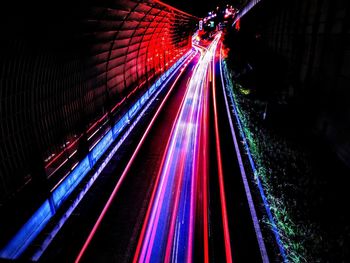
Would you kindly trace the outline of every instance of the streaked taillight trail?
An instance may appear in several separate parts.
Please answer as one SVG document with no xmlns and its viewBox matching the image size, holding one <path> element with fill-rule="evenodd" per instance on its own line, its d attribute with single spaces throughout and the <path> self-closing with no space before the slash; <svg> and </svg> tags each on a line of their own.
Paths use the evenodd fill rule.
<svg viewBox="0 0 350 263">
<path fill-rule="evenodd" d="M 221 34 L 217 35 L 207 50 L 198 46 L 194 47 L 202 53 L 188 84 L 187 90 L 174 125 L 172 133 L 169 139 L 168 145 L 163 157 L 163 161 L 155 187 L 155 193 L 151 200 L 138 243 L 133 262 L 193 262 L 195 222 L 200 221 L 203 233 L 198 236 L 203 237 L 203 260 L 209 263 L 208 208 L 208 118 L 209 97 L 210 64 L 214 57 Z M 221 204 L 223 213 L 224 232 L 226 256 L 227 262 L 232 262 L 230 241 L 229 236 L 224 190 L 220 187 Z"/>
</svg>

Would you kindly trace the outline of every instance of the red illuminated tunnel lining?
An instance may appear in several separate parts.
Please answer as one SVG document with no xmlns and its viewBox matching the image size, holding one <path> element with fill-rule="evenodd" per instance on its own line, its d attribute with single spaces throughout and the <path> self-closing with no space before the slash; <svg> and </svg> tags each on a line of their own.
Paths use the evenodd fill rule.
<svg viewBox="0 0 350 263">
<path fill-rule="evenodd" d="M 15 193 L 23 200 L 34 200 L 29 208 L 21 203 L 22 208 L 10 213 L 4 213 L 2 222 L 9 222 L 14 215 L 19 219 L 0 239 L 3 244 L 27 219 L 29 212 L 39 208 L 45 192 L 54 191 L 80 163 L 85 163 L 83 159 L 119 121 L 126 111 L 152 83 L 191 48 L 190 40 L 197 18 L 155 0 L 93 0 L 86 2 L 76 2 L 73 9 L 66 8 L 62 9 L 62 16 L 57 22 L 54 14 L 49 20 L 42 20 L 43 27 L 52 28 L 40 45 L 47 48 L 35 48 L 35 52 L 24 46 L 28 45 L 20 40 L 18 46 L 13 44 L 11 39 L 6 40 L 11 46 L 5 59 L 11 67 L 0 72 L 7 79 L 1 99 L 6 103 L 10 103 L 0 134 L 3 146 L 0 151 L 6 157 L 0 167 L 4 184 L 0 186 L 1 197 L 10 196 Z M 38 20 L 46 18 L 51 10 L 44 14 L 38 14 Z M 43 28 L 32 29 L 34 37 Z M 35 193 L 23 189 L 39 189 Z M 43 178 L 45 182 L 34 179 Z M 36 39 L 32 44 L 38 44 Z M 1 63 L 1 68 L 7 64 Z M 57 7 L 65 5 L 60 3 Z"/>
<path fill-rule="evenodd" d="M 103 7 L 95 7 L 83 22 L 85 31 L 82 38 L 91 44 L 89 49 L 91 68 L 87 86 L 96 88 L 89 93 L 92 101 L 87 107 L 94 107 L 105 99 L 106 94 L 118 107 L 112 106 L 112 113 L 124 105 L 128 98 L 139 88 L 149 85 L 162 73 L 171 67 L 191 46 L 190 36 L 197 18 L 158 1 L 116 1 L 115 6 Z M 50 179 L 50 185 L 55 185 L 71 168 L 78 161 L 76 155 L 81 140 L 87 140 L 88 147 L 92 148 L 102 137 L 107 129 L 109 114 L 98 117 L 96 122 L 91 122 L 85 136 L 79 135 L 51 158 L 47 158 L 46 168 L 47 174 Z M 72 160 L 67 163 L 67 158 Z"/>
</svg>

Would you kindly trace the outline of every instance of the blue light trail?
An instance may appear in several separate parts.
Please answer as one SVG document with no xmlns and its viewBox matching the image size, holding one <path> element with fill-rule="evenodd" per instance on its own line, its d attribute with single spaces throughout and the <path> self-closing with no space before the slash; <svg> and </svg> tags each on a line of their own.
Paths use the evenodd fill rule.
<svg viewBox="0 0 350 263">
<path fill-rule="evenodd" d="M 37 261 L 58 231 L 75 208 L 111 158 L 141 118 L 143 114 L 161 91 L 181 68 L 188 57 L 192 54 L 193 50 L 191 50 L 182 57 L 155 82 L 135 104 L 131 106 L 129 110 L 95 146 L 85 158 L 53 189 L 51 195 L 30 218 L 7 244 L 7 245 L 0 250 L 0 258 L 11 259 L 18 259 L 22 254 L 39 234 L 55 214 L 57 209 L 61 206 L 77 186 L 85 177 L 92 168 L 113 142 L 120 137 L 132 118 L 139 114 L 125 133 L 99 168 L 91 178 L 87 184 L 68 210 L 53 231 L 51 235 L 45 240 L 43 245 L 35 254 L 31 260 Z"/>
</svg>

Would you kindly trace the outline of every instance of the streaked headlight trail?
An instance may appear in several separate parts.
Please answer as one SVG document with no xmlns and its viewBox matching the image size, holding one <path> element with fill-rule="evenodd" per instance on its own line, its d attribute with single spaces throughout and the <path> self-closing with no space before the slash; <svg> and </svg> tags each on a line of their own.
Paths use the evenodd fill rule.
<svg viewBox="0 0 350 263">
<path fill-rule="evenodd" d="M 223 145 L 228 141 L 225 132 L 226 116 L 222 117 L 223 95 L 217 87 L 220 83 L 215 65 L 219 65 L 218 47 L 221 40 L 221 31 L 213 37 L 209 46 L 193 45 L 194 51 L 192 56 L 180 71 L 160 105 L 132 155 L 120 179 L 78 255 L 76 262 L 88 260 L 90 256 L 98 260 L 105 257 L 99 253 L 105 246 L 118 247 L 118 238 L 116 234 L 123 225 L 117 223 L 115 215 L 106 211 L 118 211 L 115 197 L 124 179 L 131 186 L 134 182 L 124 178 L 140 174 L 140 169 L 145 169 L 142 175 L 149 176 L 150 183 L 143 184 L 144 177 L 134 178 L 141 181 L 138 187 L 144 187 L 148 190 L 132 199 L 136 207 L 132 214 L 127 212 L 123 215 L 124 221 L 134 219 L 127 228 L 133 231 L 130 238 L 127 233 L 123 244 L 127 244 L 128 251 L 124 255 L 128 262 L 207 262 L 211 261 L 224 262 L 239 262 L 241 258 L 255 261 L 262 256 L 257 256 L 254 232 L 242 228 L 240 217 L 248 219 L 242 219 L 250 230 L 249 211 L 241 207 L 246 198 L 238 190 L 240 186 L 237 167 L 242 161 L 235 163 L 230 160 L 232 145 Z M 156 162 L 150 167 L 145 160 L 151 156 L 156 156 Z M 172 91 L 177 94 L 171 104 L 165 105 Z M 245 239 L 244 247 L 237 245 L 237 239 Z M 102 242 L 96 250 L 90 243 L 95 245 L 101 240 Z M 121 198 L 120 205 L 124 207 L 126 199 Z M 267 254 L 263 253 L 264 262 L 268 262 Z M 164 136 L 159 136 L 159 131 L 164 129 Z M 124 198 L 129 198 L 130 194 L 124 192 Z M 236 154 L 240 156 L 238 146 Z M 259 224 L 256 218 L 255 227 Z M 110 255 L 115 256 L 113 249 Z M 152 130 L 153 125 L 158 128 Z M 190 67 L 185 67 L 191 62 Z M 179 89 L 182 93 L 176 93 Z M 238 187 L 232 188 L 233 184 Z"/>
<path fill-rule="evenodd" d="M 204 156 L 199 154 L 200 142 L 202 141 L 199 135 L 204 133 L 200 132 L 205 107 L 208 107 L 205 95 L 209 89 L 208 80 L 209 77 L 208 72 L 210 64 L 220 38 L 219 33 L 206 51 L 197 47 L 201 53 L 201 57 L 195 69 L 188 85 L 186 94 L 172 133 L 161 170 L 155 198 L 150 204 L 150 215 L 144 222 L 145 231 L 141 235 L 139 241 L 138 248 L 135 254 L 134 262 L 186 262 L 192 262 L 194 233 L 194 226 L 195 220 L 204 220 L 195 218 L 196 207 L 198 198 L 195 195 L 203 184 L 198 182 L 200 181 L 204 172 L 199 173 L 199 160 Z M 204 240 L 206 250 L 208 249 L 207 240 L 207 231 L 205 231 Z M 208 251 L 204 251 L 204 258 L 208 258 Z M 202 213 L 206 217 L 207 213 Z M 204 224 L 204 228 L 208 227 Z"/>
</svg>

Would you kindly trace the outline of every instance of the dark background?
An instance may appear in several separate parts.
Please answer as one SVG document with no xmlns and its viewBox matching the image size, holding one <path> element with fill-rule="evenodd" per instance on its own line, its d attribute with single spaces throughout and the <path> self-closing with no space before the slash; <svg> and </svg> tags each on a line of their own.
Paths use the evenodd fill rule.
<svg viewBox="0 0 350 263">
<path fill-rule="evenodd" d="M 272 129 L 282 131 L 288 137 L 293 137 L 311 151 L 314 157 L 311 161 L 316 168 L 312 176 L 306 179 L 312 181 L 303 191 L 312 190 L 313 194 L 309 196 L 305 206 L 327 234 L 327 245 L 323 246 L 325 254 L 334 255 L 332 262 L 345 262 L 349 254 L 349 217 L 347 216 L 349 195 L 347 188 L 349 180 L 350 154 L 350 63 L 349 10 L 350 0 L 262 0 L 241 22 L 241 31 L 230 35 L 229 42 L 232 52 L 231 62 L 237 71 L 242 71 L 249 62 L 256 70 L 243 79 L 243 84 L 250 85 L 257 90 L 258 94 L 273 105 L 268 112 Z M 0 61 L 7 61 L 1 69 L 0 99 L 4 98 L 3 83 L 8 81 L 7 71 L 16 65 L 25 66 L 27 71 L 16 75 L 15 82 L 7 101 L 1 100 L 0 115 L 0 129 L 9 136 L 1 138 L 0 160 L 4 160 L 13 154 L 18 163 L 12 160 L 8 166 L 18 168 L 26 155 L 24 170 L 29 170 L 41 175 L 42 159 L 38 153 L 42 150 L 34 140 L 31 127 L 37 123 L 30 120 L 25 99 L 29 86 L 32 90 L 53 84 L 49 78 L 46 82 L 35 82 L 30 76 L 44 76 L 58 65 L 64 65 L 60 78 L 62 86 L 67 88 L 68 95 L 70 86 L 80 86 L 83 90 L 83 76 L 75 74 L 82 71 L 80 62 L 86 52 L 76 38 L 83 29 L 79 22 L 98 1 L 40 1 L 0 1 Z M 169 0 L 165 2 L 198 17 L 205 16 L 219 5 L 229 4 L 240 8 L 246 1 Z M 11 182 L 4 195 L 9 196 L 21 189 L 16 189 L 27 175 L 15 169 L 11 173 Z M 35 71 L 36 63 L 41 63 L 47 72 Z M 5 185 L 2 176 L 6 171 L 0 164 L 0 183 Z M 60 123 L 60 116 L 52 115 L 52 123 Z M 103 1 L 105 7 L 111 7 L 115 1 Z M 10 125 L 2 125 L 3 118 L 8 116 Z M 62 93 L 56 100 L 58 105 L 63 102 Z M 68 85 L 64 81 L 67 77 L 73 81 Z M 20 123 L 22 132 L 15 128 Z M 13 105 L 24 105 L 14 109 Z M 40 93 L 44 98 L 46 93 Z"/>
</svg>

